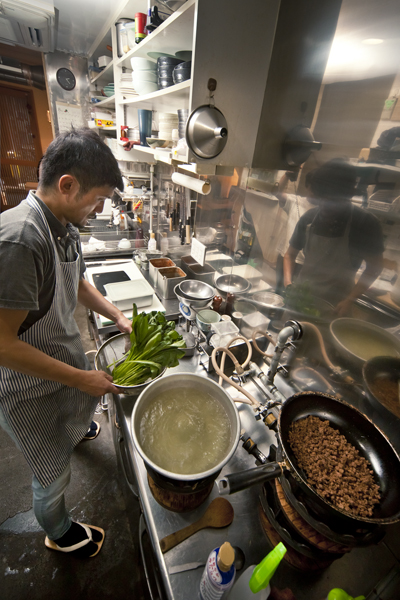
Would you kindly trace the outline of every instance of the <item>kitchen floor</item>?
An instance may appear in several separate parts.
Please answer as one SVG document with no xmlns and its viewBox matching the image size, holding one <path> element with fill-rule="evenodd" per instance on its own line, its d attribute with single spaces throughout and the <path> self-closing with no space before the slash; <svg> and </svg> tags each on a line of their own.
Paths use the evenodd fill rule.
<svg viewBox="0 0 400 600">
<path fill-rule="evenodd" d="M 106 533 L 104 545 L 98 557 L 84 561 L 47 549 L 44 544 L 45 535 L 37 523 L 32 510 L 31 473 L 20 452 L 5 432 L 0 427 L 0 487 L 1 491 L 0 516 L 0 598 L 10 600 L 41 600 L 49 598 L 60 600 L 75 598 L 103 600 L 119 596 L 140 600 L 147 600 L 148 596 L 140 561 L 139 545 L 132 543 L 138 536 L 134 529 L 139 519 L 139 506 L 134 503 L 129 503 L 130 517 L 128 521 L 125 498 L 119 482 L 119 469 L 113 443 L 111 428 L 116 425 L 109 422 L 108 413 L 102 411 L 94 418 L 101 423 L 102 430 L 95 440 L 80 443 L 72 456 L 72 479 L 66 495 L 66 503 L 73 519 L 102 527 Z M 82 335 L 85 351 L 95 349 L 94 344 L 88 334 L 85 309 L 79 306 L 76 316 Z"/>
</svg>

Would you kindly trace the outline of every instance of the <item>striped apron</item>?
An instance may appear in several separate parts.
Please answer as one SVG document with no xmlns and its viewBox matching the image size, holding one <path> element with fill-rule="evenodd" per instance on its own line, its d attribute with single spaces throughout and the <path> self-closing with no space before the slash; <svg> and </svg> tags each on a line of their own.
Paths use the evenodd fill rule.
<svg viewBox="0 0 400 600">
<path fill-rule="evenodd" d="M 82 439 L 88 430 L 98 399 L 78 390 L 54 381 L 45 380 L 0 367 L 0 404 L 7 422 L 17 439 L 23 454 L 37 479 L 44 488 L 50 485 L 67 467 L 74 448 Z M 19 339 L 35 347 L 49 356 L 79 369 L 90 370 L 90 365 L 82 346 L 79 330 L 74 318 L 80 274 L 80 255 L 76 253 L 75 262 L 61 262 L 52 233 L 39 203 L 30 195 L 27 200 L 30 206 L 38 212 L 43 222 L 43 231 L 49 235 L 53 245 L 55 261 L 55 289 L 52 304 L 46 315 L 19 336 Z"/>
</svg>

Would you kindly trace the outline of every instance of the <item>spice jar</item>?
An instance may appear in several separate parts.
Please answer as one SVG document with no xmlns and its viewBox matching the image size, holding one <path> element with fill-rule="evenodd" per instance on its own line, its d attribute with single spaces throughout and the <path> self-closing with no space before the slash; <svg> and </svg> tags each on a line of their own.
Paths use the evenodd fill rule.
<svg viewBox="0 0 400 600">
<path fill-rule="evenodd" d="M 221 312 L 222 298 L 222 297 L 217 295 L 215 296 L 214 296 L 212 304 L 212 310 L 213 310 L 219 313 Z"/>
<path fill-rule="evenodd" d="M 228 292 L 226 297 L 225 314 L 232 316 L 232 314 L 234 311 L 234 307 L 235 295 L 231 293 Z"/>
</svg>

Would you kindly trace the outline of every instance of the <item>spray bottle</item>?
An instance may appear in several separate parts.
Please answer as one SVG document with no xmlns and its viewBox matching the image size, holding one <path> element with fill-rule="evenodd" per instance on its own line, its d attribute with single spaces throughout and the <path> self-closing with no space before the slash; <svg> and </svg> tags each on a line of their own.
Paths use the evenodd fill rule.
<svg viewBox="0 0 400 600">
<path fill-rule="evenodd" d="M 280 542 L 258 565 L 250 565 L 238 579 L 228 595 L 226 600 L 265 600 L 269 597 L 271 590 L 269 582 L 286 552 L 285 546 Z"/>
<path fill-rule="evenodd" d="M 327 595 L 327 600 L 365 600 L 365 596 L 359 596 L 355 598 L 346 593 L 343 589 L 337 588 L 335 588 L 329 592 L 328 597 Z"/>
</svg>

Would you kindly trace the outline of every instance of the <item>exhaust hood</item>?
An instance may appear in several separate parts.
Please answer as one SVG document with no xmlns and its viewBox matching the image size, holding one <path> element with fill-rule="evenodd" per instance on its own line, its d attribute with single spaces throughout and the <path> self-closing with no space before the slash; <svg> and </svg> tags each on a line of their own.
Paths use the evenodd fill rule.
<svg viewBox="0 0 400 600">
<path fill-rule="evenodd" d="M 50 52 L 54 50 L 55 24 L 55 13 L 54 4 L 51 0 L 47 1 L 37 0 L 0 0 L 0 41 L 7 44 L 13 45 L 17 45 L 42 52 Z"/>
</svg>

